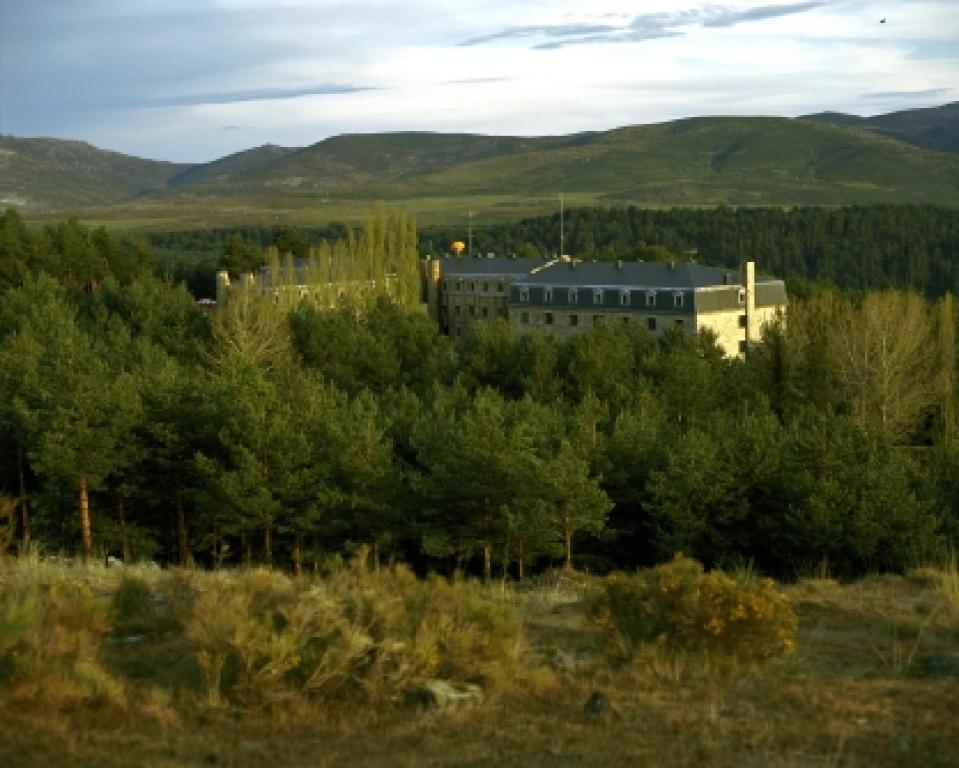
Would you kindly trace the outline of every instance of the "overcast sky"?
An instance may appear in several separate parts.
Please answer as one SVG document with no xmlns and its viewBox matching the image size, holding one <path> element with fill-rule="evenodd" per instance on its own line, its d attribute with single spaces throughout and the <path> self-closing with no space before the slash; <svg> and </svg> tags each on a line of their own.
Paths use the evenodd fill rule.
<svg viewBox="0 0 959 768">
<path fill-rule="evenodd" d="M 338 133 L 420 130 L 522 135 L 558 134 L 669 120 L 684 116 L 730 114 L 796 115 L 828 109 L 868 115 L 959 100 L 959 0 L 830 0 L 709 3 L 657 0 L 567 2 L 563 0 L 13 0 L 0 0 L 0 133 L 82 139 L 103 147 L 150 158 L 197 162 L 265 143 L 302 147 Z"/>
</svg>

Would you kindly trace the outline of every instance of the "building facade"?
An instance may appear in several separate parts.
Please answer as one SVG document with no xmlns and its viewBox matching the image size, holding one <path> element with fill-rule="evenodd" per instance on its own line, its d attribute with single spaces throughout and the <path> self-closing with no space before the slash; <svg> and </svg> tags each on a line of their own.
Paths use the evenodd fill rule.
<svg viewBox="0 0 959 768">
<path fill-rule="evenodd" d="M 461 257 L 426 258 L 426 280 L 427 312 L 449 336 L 456 337 L 465 334 L 474 323 L 499 317 L 508 320 L 510 287 L 514 281 L 536 273 L 553 262 L 546 259 L 485 256 L 465 256 Z"/>
<path fill-rule="evenodd" d="M 676 327 L 691 335 L 710 330 L 728 357 L 742 355 L 750 344 L 760 342 L 763 325 L 784 318 L 787 298 L 784 281 L 756 274 L 754 262 L 746 262 L 740 272 L 687 263 L 663 262 L 582 262 L 565 256 L 551 259 L 496 257 L 450 257 L 426 260 L 426 309 L 445 332 L 454 337 L 467 333 L 473 323 L 497 317 L 505 318 L 518 333 L 536 331 L 564 339 L 603 323 L 635 323 L 654 336 Z"/>
<path fill-rule="evenodd" d="M 678 328 L 691 335 L 707 330 L 715 334 L 717 342 L 727 356 L 742 355 L 749 345 L 760 341 L 762 326 L 785 316 L 786 293 L 783 281 L 765 276 L 756 278 L 754 262 L 747 262 L 740 273 L 689 263 L 661 262 L 581 262 L 564 258 L 512 282 L 508 302 L 508 315 L 512 326 L 517 332 L 537 331 L 561 338 L 585 331 L 598 324 L 618 322 L 639 325 L 652 335 L 660 335 L 670 328 Z"/>
</svg>

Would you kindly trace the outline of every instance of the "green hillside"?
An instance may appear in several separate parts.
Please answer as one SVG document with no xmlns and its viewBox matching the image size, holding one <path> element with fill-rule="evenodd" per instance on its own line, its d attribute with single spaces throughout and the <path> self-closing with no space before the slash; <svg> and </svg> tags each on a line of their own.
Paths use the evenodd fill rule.
<svg viewBox="0 0 959 768">
<path fill-rule="evenodd" d="M 385 180 L 395 182 L 468 163 L 492 158 L 512 156 L 518 153 L 548 149 L 574 141 L 576 137 L 527 138 L 417 132 L 405 133 L 351 134 L 332 137 L 309 147 L 287 151 L 268 164 L 241 164 L 222 174 L 203 174 L 209 166 L 223 167 L 223 160 L 190 171 L 185 175 L 203 184 L 203 189 L 190 189 L 190 193 L 247 194 L 259 188 L 281 190 L 299 194 L 327 193 L 346 190 L 362 192 L 364 185 Z"/>
<path fill-rule="evenodd" d="M 896 202 L 959 204 L 959 158 L 922 150 L 895 141 L 838 127 L 779 118 L 699 118 L 663 124 L 619 129 L 573 142 L 460 164 L 430 173 L 368 184 L 363 191 L 381 197 L 437 195 L 545 195 L 561 191 L 588 195 L 605 202 L 633 202 L 654 205 L 695 204 L 826 204 Z"/>
<path fill-rule="evenodd" d="M 270 144 L 238 152 L 208 163 L 188 167 L 168 180 L 167 186 L 175 188 L 180 186 L 229 181 L 244 174 L 254 173 L 268 168 L 290 154 L 296 152 L 297 148 L 288 148 Z"/>
<path fill-rule="evenodd" d="M 819 120 L 764 117 L 707 117 L 558 137 L 500 137 L 459 134 L 399 133 L 337 136 L 300 150 L 266 145 L 203 165 L 181 166 L 126 157 L 73 142 L 4 139 L 3 172 L 0 193 L 8 204 L 71 208 L 86 220 L 137 226 L 210 226 L 240 222 L 307 223 L 355 220 L 373 203 L 396 205 L 428 222 L 461 221 L 468 209 L 481 214 L 486 221 L 516 218 L 553 209 L 560 191 L 575 205 L 634 203 L 647 206 L 704 205 L 835 205 L 892 203 L 959 205 L 959 155 L 924 149 L 874 133 Z"/>
<path fill-rule="evenodd" d="M 429 134 L 344 135 L 283 156 L 273 164 L 221 178 L 218 183 L 183 189 L 193 194 L 316 196 L 345 199 L 411 201 L 419 198 L 488 196 L 523 197 L 552 195 L 562 191 L 606 202 L 634 202 L 646 204 L 828 204 L 898 202 L 959 204 L 959 158 L 916 148 L 890 139 L 839 126 L 782 118 L 693 118 L 581 136 L 533 139 Z"/>
<path fill-rule="evenodd" d="M 120 203 L 164 189 L 172 176 L 186 169 L 187 165 L 141 159 L 119 153 L 101 150 L 84 142 L 39 138 L 17 138 L 0 135 L 0 207 L 9 205 L 26 208 L 63 208 Z"/>
<path fill-rule="evenodd" d="M 866 118 L 838 112 L 826 112 L 803 116 L 807 120 L 837 124 L 877 133 L 924 148 L 950 152 L 959 152 L 959 101 L 938 107 L 906 110 Z"/>
</svg>

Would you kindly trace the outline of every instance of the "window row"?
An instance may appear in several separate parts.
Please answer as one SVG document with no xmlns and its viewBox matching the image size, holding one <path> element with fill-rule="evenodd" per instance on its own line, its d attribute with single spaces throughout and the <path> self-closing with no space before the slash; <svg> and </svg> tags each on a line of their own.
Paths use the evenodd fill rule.
<svg viewBox="0 0 959 768">
<path fill-rule="evenodd" d="M 496 282 L 486 281 L 468 281 L 461 279 L 451 280 L 446 280 L 446 289 L 449 291 L 455 290 L 459 292 L 489 293 L 495 287 L 495 291 L 499 293 L 503 293 L 505 288 L 504 282 L 500 281 Z"/>
<path fill-rule="evenodd" d="M 579 327 L 581 323 L 579 314 L 557 315 L 551 312 L 543 312 L 541 322 L 545 325 L 558 325 L 557 321 L 566 318 L 566 324 L 570 327 Z M 655 331 L 668 325 L 662 318 L 648 317 L 644 319 L 646 328 L 650 331 Z M 592 324 L 597 325 L 609 320 L 613 320 L 615 316 L 603 315 L 592 315 Z M 519 313 L 519 323 L 526 326 L 531 323 L 531 312 L 523 311 Z M 677 327 L 685 327 L 685 321 L 681 318 L 676 318 L 671 323 Z M 619 319 L 625 324 L 632 322 L 634 318 L 622 315 Z M 638 322 L 643 322 L 643 318 L 635 318 Z"/>
<path fill-rule="evenodd" d="M 555 289 L 547 286 L 543 291 L 543 303 L 553 303 L 554 291 L 560 299 L 564 290 L 567 302 L 571 304 L 579 304 L 580 293 L 585 293 L 588 289 Z M 640 291 L 620 290 L 618 296 L 620 306 L 633 306 L 633 294 L 638 294 Z M 644 291 L 645 307 L 656 307 L 657 291 Z M 592 304 L 597 305 L 604 305 L 604 289 L 592 289 Z M 672 294 L 674 308 L 684 308 L 685 294 L 677 291 Z M 519 287 L 519 301 L 524 302 L 530 301 L 530 289 L 526 287 Z"/>
</svg>

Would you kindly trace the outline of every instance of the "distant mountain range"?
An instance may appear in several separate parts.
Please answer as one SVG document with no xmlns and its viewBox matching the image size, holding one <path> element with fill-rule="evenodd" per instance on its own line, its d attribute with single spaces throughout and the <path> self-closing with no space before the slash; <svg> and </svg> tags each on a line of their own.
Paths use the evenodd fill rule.
<svg viewBox="0 0 959 768">
<path fill-rule="evenodd" d="M 123 205 L 145 209 L 182 204 L 187 200 L 212 207 L 241 204 L 253 210 L 282 201 L 392 202 L 417 210 L 419 200 L 484 200 L 489 206 L 565 192 L 593 204 L 694 205 L 765 205 L 877 203 L 930 203 L 959 206 L 959 102 L 936 108 L 911 110 L 868 118 L 826 112 L 794 119 L 765 117 L 709 117 L 555 137 L 499 137 L 463 134 L 397 133 L 335 136 L 303 149 L 265 145 L 203 164 L 189 165 L 152 161 L 100 150 L 82 142 L 0 136 L 0 205 L 37 210 L 60 210 Z"/>
<path fill-rule="evenodd" d="M 959 101 L 939 107 L 916 109 L 896 112 L 867 118 L 836 112 L 826 112 L 803 116 L 803 119 L 836 124 L 873 132 L 923 148 L 949 152 L 959 152 Z"/>
</svg>

